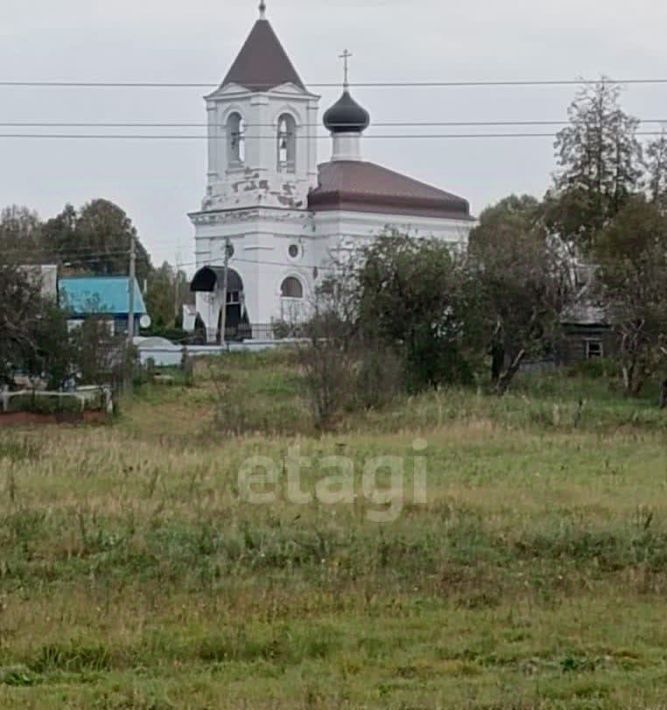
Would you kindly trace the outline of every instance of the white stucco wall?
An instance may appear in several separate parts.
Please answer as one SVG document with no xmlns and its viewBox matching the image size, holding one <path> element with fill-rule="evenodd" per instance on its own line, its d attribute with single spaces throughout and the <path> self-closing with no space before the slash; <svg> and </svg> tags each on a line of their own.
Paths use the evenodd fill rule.
<svg viewBox="0 0 667 710">
<path fill-rule="evenodd" d="M 229 261 L 229 267 L 237 272 L 243 281 L 246 310 L 251 323 L 265 325 L 284 319 L 291 320 L 299 309 L 297 302 L 281 297 L 281 286 L 287 277 L 297 278 L 303 286 L 304 294 L 302 312 L 306 313 L 313 299 L 316 288 L 343 252 L 361 248 L 370 240 L 391 229 L 417 237 L 442 239 L 456 249 L 464 249 L 473 223 L 469 221 L 413 217 L 400 215 L 332 211 L 315 213 L 304 210 L 285 210 L 265 208 L 197 213 L 191 216 L 196 227 L 196 251 L 198 268 L 205 266 L 224 266 L 226 238 L 230 239 L 235 252 Z M 222 291 L 212 294 L 198 294 L 197 309 L 208 328 L 210 338 L 215 338 L 222 301 Z M 290 256 L 290 247 L 296 247 L 298 256 Z"/>
</svg>

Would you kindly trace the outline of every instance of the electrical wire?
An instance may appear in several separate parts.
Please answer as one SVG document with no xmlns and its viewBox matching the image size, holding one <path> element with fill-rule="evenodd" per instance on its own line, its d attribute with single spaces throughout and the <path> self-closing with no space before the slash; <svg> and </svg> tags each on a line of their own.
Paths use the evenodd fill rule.
<svg viewBox="0 0 667 710">
<path fill-rule="evenodd" d="M 0 140 L 16 140 L 81 141 L 86 140 L 109 141 L 130 141 L 134 142 L 147 141 L 151 142 L 170 141 L 194 141 L 227 140 L 222 136 L 218 137 L 183 135 L 113 134 L 21 133 L 0 133 Z M 489 139 L 493 140 L 506 139 L 556 138 L 558 133 L 437 133 L 407 134 L 377 135 L 370 135 L 364 136 L 364 140 L 462 140 Z M 653 131 L 640 131 L 634 135 L 641 137 L 656 137 L 664 136 L 665 132 Z M 243 141 L 262 140 L 273 140 L 274 136 L 246 136 Z M 330 140 L 331 136 L 314 136 L 314 140 Z M 310 140 L 310 136 L 296 136 L 297 139 Z"/>
<path fill-rule="evenodd" d="M 154 142 L 163 141 L 193 141 L 226 140 L 224 136 L 188 135 L 119 134 L 58 134 L 36 133 L 19 133 L 17 134 L 0 134 L 0 139 L 5 140 L 106 140 L 149 141 Z M 364 140 L 443 140 L 504 139 L 556 138 L 558 133 L 527 133 L 467 133 L 433 134 L 391 134 L 369 135 L 364 136 Z M 664 135 L 664 132 L 648 131 L 646 132 L 637 132 L 635 136 L 646 137 L 658 137 Z M 273 140 L 276 136 L 245 136 L 243 141 L 262 140 Z M 318 140 L 330 140 L 330 136 L 321 135 L 312 137 Z M 296 136 L 295 139 L 311 140 L 311 136 Z"/>
<path fill-rule="evenodd" d="M 223 128 L 227 128 L 226 124 L 187 123 L 113 122 L 47 122 L 9 121 L 0 123 L 0 127 L 9 128 Z M 551 121 L 547 120 L 500 120 L 496 121 L 402 121 L 372 122 L 372 127 L 497 127 L 504 126 L 509 127 L 524 126 L 563 126 L 570 125 L 570 121 L 562 120 Z M 667 118 L 661 119 L 638 119 L 638 124 L 667 124 Z M 273 123 L 263 124 L 255 124 L 247 123 L 245 128 L 277 128 L 277 124 Z M 298 128 L 321 128 L 321 123 L 313 124 L 300 124 Z M 342 126 L 347 124 L 336 124 Z"/>
<path fill-rule="evenodd" d="M 231 269 L 235 263 L 271 266 L 280 266 L 289 267 L 296 270 L 310 270 L 317 269 L 320 271 L 334 271 L 335 267 L 328 267 L 317 264 L 304 264 L 297 261 L 288 262 L 246 259 L 234 256 L 229 259 L 229 265 Z M 91 255 L 81 258 L 73 257 L 65 260 L 64 266 L 97 262 L 109 256 L 129 256 L 129 249 L 127 250 L 112 252 L 101 252 L 95 255 Z M 207 260 L 202 265 L 201 260 L 197 260 L 190 262 L 179 262 L 179 267 L 188 267 L 201 265 L 201 269 L 206 266 L 223 265 L 226 257 L 222 256 L 218 258 Z M 22 261 L 21 266 L 39 266 L 44 265 L 43 261 L 27 262 Z M 10 252 L 2 251 L 3 255 Z M 47 252 L 46 256 L 51 256 Z"/>
<path fill-rule="evenodd" d="M 667 85 L 667 78 L 640 78 L 618 79 L 614 78 L 580 79 L 514 80 L 407 81 L 384 81 L 352 82 L 347 85 L 352 88 L 442 88 L 537 87 L 580 86 L 601 83 L 627 85 Z M 46 88 L 105 89 L 208 89 L 221 86 L 219 82 L 168 82 L 146 81 L 69 81 L 47 80 L 0 80 L 0 87 L 9 88 Z M 341 82 L 315 82 L 307 84 L 314 88 L 341 88 Z M 256 85 L 250 84 L 243 87 L 248 90 L 261 89 L 265 90 L 265 85 Z"/>
</svg>

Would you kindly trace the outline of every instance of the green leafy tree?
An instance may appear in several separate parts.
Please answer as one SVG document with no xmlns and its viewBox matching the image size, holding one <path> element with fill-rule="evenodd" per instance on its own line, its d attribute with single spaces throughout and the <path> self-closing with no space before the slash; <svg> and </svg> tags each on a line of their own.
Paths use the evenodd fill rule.
<svg viewBox="0 0 667 710">
<path fill-rule="evenodd" d="M 189 292 L 187 277 L 184 272 L 175 270 L 168 262 L 164 262 L 161 267 L 152 270 L 148 277 L 147 283 L 146 306 L 155 329 L 162 329 L 175 326 L 179 323 L 183 304 L 186 302 Z"/>
<path fill-rule="evenodd" d="M 23 351 L 22 368 L 27 374 L 45 381 L 48 389 L 59 390 L 74 373 L 75 369 L 75 354 L 68 328 L 66 314 L 54 303 L 47 301 L 42 301 L 40 305 L 40 315 L 34 322 L 30 331 L 31 345 Z"/>
<path fill-rule="evenodd" d="M 481 213 L 479 224 L 471 233 L 468 265 L 470 277 L 479 295 L 479 317 L 483 325 L 480 331 L 491 361 L 491 380 L 499 394 L 505 393 L 527 356 L 543 356 L 551 352 L 560 331 L 560 319 L 571 298 L 570 271 L 568 260 L 560 243 L 549 237 L 542 218 L 542 205 L 533 197 L 512 195 Z"/>
<path fill-rule="evenodd" d="M 87 319 L 71 333 L 72 350 L 78 378 L 85 384 L 104 384 L 115 383 L 118 368 L 123 368 L 126 348 L 126 342 L 124 336 L 112 335 L 109 325 L 108 320 L 103 317 L 92 317 Z"/>
<path fill-rule="evenodd" d="M 42 238 L 42 224 L 37 213 L 27 208 L 14 205 L 3 209 L 0 213 L 0 250 L 5 261 L 17 264 L 28 264 L 37 263 L 43 255 Z"/>
<path fill-rule="evenodd" d="M 569 125 L 559 133 L 555 144 L 558 166 L 553 189 L 549 191 L 546 201 L 546 217 L 551 229 L 580 253 L 590 252 L 597 233 L 605 227 L 623 207 L 629 198 L 640 189 L 643 172 L 641 146 L 637 138 L 638 121 L 623 110 L 620 104 L 620 86 L 603 79 L 595 85 L 588 86 L 579 93 L 569 108 Z"/>
<path fill-rule="evenodd" d="M 137 278 L 141 281 L 147 278 L 152 268 L 149 256 L 146 250 L 138 239 L 136 230 L 126 213 L 119 207 L 108 200 L 98 199 L 88 203 L 77 213 L 71 205 L 67 205 L 61 214 L 47 222 L 44 228 L 44 241 L 51 253 L 57 256 L 58 262 L 77 272 L 101 275 L 121 275 L 128 274 L 131 239 L 136 239 L 137 266 L 136 266 Z"/>
<path fill-rule="evenodd" d="M 31 283 L 24 273 L 17 267 L 4 259 L 0 266 L 0 322 L 0 380 L 4 384 L 10 383 L 14 372 L 21 366 L 22 352 L 34 345 L 30 336 L 30 329 L 37 315 L 36 306 L 41 298 L 38 284 Z"/>
<path fill-rule="evenodd" d="M 448 383 L 472 381 L 474 369 L 468 357 L 466 324 L 473 312 L 470 308 L 470 295 L 461 262 L 446 243 L 433 239 L 415 239 L 395 232 L 380 237 L 364 250 L 357 279 L 359 298 L 359 327 L 364 337 L 372 342 L 381 342 L 404 356 L 407 383 L 415 389 Z"/>
<path fill-rule="evenodd" d="M 43 226 L 43 240 L 44 246 L 53 262 L 59 264 L 65 263 L 77 254 L 82 255 L 85 250 L 79 247 L 76 240 L 76 228 L 78 217 L 76 210 L 71 204 L 67 204 L 61 213 L 45 222 Z"/>
<path fill-rule="evenodd" d="M 65 314 L 51 301 L 42 296 L 39 280 L 23 268 L 3 262 L 0 266 L 0 340 L 0 381 L 10 385 L 16 372 L 33 377 L 47 380 L 51 386 L 58 388 L 67 376 L 71 361 L 71 354 Z"/>
<path fill-rule="evenodd" d="M 663 129 L 661 135 L 648 143 L 646 150 L 647 185 L 650 198 L 656 204 L 663 210 L 667 210 L 667 130 Z"/>
<path fill-rule="evenodd" d="M 643 196 L 635 196 L 600 235 L 596 247 L 595 256 L 598 266 L 597 278 L 601 301 L 606 305 L 609 319 L 620 340 L 620 360 L 626 394 L 633 396 L 638 395 L 646 381 L 667 368 L 667 217 L 654 202 L 650 202 Z"/>
</svg>

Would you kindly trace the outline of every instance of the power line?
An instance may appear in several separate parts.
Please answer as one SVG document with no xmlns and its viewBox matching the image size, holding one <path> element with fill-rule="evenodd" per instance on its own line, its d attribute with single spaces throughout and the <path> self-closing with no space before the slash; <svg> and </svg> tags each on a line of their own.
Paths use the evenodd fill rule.
<svg viewBox="0 0 667 710">
<path fill-rule="evenodd" d="M 230 268 L 236 263 L 245 264 L 288 267 L 297 271 L 302 270 L 335 271 L 335 267 L 330 267 L 319 265 L 304 264 L 297 261 L 289 262 L 263 260 L 245 259 L 241 257 L 234 256 L 230 258 Z M 74 257 L 66 259 L 64 266 L 70 265 L 86 264 L 95 262 L 110 256 L 128 256 L 130 252 L 129 246 L 127 249 L 116 252 L 106 252 L 93 255 L 89 255 L 83 258 Z M 200 267 L 219 265 L 223 264 L 225 256 L 214 259 L 206 260 Z M 196 261 L 179 263 L 179 267 L 187 267 L 200 265 L 201 259 Z M 28 263 L 21 262 L 21 266 L 34 266 L 43 265 L 42 261 L 37 261 Z M 3 254 L 12 253 L 5 250 Z"/>
<path fill-rule="evenodd" d="M 353 82 L 348 85 L 353 88 L 435 88 L 540 87 L 577 86 L 603 83 L 629 85 L 658 85 L 667 84 L 667 78 L 639 78 L 617 79 L 607 78 L 590 79 L 580 78 L 574 79 L 524 80 L 429 81 L 391 81 Z M 118 89 L 209 89 L 220 86 L 219 82 L 159 82 L 137 81 L 37 81 L 1 80 L 0 87 L 11 88 L 35 88 Z M 315 82 L 308 85 L 313 88 L 341 88 L 340 82 Z M 249 84 L 243 87 L 250 90 L 266 88 L 263 86 Z"/>
<path fill-rule="evenodd" d="M 208 128 L 212 127 L 227 128 L 226 124 L 188 123 L 111 122 L 38 122 L 16 121 L 14 122 L 0 122 L 0 127 L 13 128 L 25 127 L 30 128 Z M 522 126 L 565 126 L 571 123 L 566 120 L 499 120 L 497 121 L 404 121 L 372 122 L 372 127 L 496 127 L 505 126 L 509 127 Z M 637 119 L 639 124 L 667 124 L 667 118 L 660 119 Z M 277 124 L 246 124 L 246 128 L 277 128 Z M 300 124 L 299 128 L 321 128 L 321 123 L 313 124 Z M 337 124 L 343 126 L 346 124 Z"/>
<path fill-rule="evenodd" d="M 100 252 L 101 247 L 81 247 L 71 248 L 65 247 L 58 249 L 53 249 L 46 245 L 42 245 L 44 252 L 52 256 L 56 256 L 65 254 L 70 255 L 74 254 L 77 255 L 84 256 L 88 254 L 109 254 L 118 253 L 119 247 L 109 252 Z M 11 253 L 23 253 L 25 249 L 18 248 L 10 249 L 2 249 L 2 254 Z M 124 253 L 129 253 L 129 245 L 124 251 Z M 16 241 L 19 242 L 20 238 Z"/>
<path fill-rule="evenodd" d="M 52 248 L 47 244 L 42 244 L 39 247 L 44 255 L 51 257 L 66 256 L 79 256 L 84 257 L 89 255 L 96 256 L 111 256 L 119 254 L 129 254 L 130 248 L 130 244 L 124 250 L 117 246 L 109 251 L 99 251 L 103 248 L 99 246 L 79 247 L 70 248 L 65 246 L 59 249 Z M 17 248 L 2 249 L 2 254 L 25 254 L 26 248 L 15 247 Z M 58 219 L 58 214 L 56 217 L 51 219 Z M 15 241 L 19 242 L 20 238 Z"/>
<path fill-rule="evenodd" d="M 61 255 L 56 261 L 62 261 L 64 266 L 71 264 L 94 263 L 109 258 L 125 257 L 129 255 L 130 251 L 129 247 L 122 251 L 115 251 L 96 254 L 78 255 L 74 254 L 70 255 Z M 32 261 L 28 262 L 20 257 L 26 253 L 22 250 L 19 249 L 15 250 L 3 250 L 3 256 L 8 255 L 12 256 L 21 261 L 21 265 L 29 266 L 36 265 L 45 265 L 54 255 L 45 250 L 44 255 L 44 259 L 37 261 Z M 28 257 L 33 259 L 36 257 Z"/>
<path fill-rule="evenodd" d="M 227 140 L 223 137 L 210 137 L 205 135 L 114 134 L 83 134 L 13 133 L 11 134 L 0 134 L 0 139 L 7 140 L 109 140 L 150 141 L 156 141 Z M 508 139 L 555 138 L 558 133 L 523 133 L 460 133 L 438 134 L 390 134 L 368 135 L 364 136 L 364 140 L 447 139 Z M 273 140 L 275 136 L 245 136 L 244 141 L 259 140 Z M 656 137 L 665 135 L 661 132 L 649 131 L 636 133 L 637 136 Z M 313 136 L 317 140 L 330 140 L 330 136 L 326 135 Z M 296 136 L 297 139 L 310 140 L 309 136 Z"/>
</svg>

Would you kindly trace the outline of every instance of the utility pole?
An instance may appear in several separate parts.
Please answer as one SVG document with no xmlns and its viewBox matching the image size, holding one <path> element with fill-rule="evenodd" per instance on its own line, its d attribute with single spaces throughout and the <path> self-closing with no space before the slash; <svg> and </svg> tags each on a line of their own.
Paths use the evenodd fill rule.
<svg viewBox="0 0 667 710">
<path fill-rule="evenodd" d="M 226 346 L 226 318 L 229 275 L 229 263 L 231 247 L 231 242 L 228 236 L 225 241 L 225 250 L 224 265 L 222 302 L 223 302 L 221 314 L 221 345 Z"/>
<path fill-rule="evenodd" d="M 128 317 L 128 344 L 131 348 L 133 344 L 135 325 L 134 321 L 135 317 L 135 292 L 136 270 L 136 241 L 133 233 L 131 236 L 129 269 L 128 292 L 129 310 Z"/>
<path fill-rule="evenodd" d="M 178 321 L 180 313 L 179 314 L 180 288 L 180 266 L 181 260 L 180 247 L 176 255 L 174 290 L 174 325 L 176 325 Z"/>
</svg>

